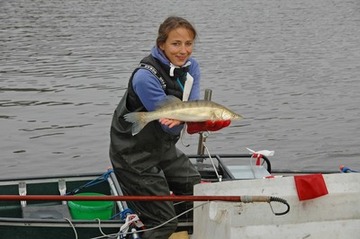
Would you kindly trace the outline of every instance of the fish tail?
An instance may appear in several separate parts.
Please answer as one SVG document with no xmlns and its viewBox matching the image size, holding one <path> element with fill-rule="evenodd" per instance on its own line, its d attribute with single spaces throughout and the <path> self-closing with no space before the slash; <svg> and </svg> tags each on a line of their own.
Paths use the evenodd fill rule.
<svg viewBox="0 0 360 239">
<path fill-rule="evenodd" d="M 129 122 L 133 123 L 132 128 L 132 134 L 133 136 L 137 134 L 144 128 L 146 124 L 150 122 L 147 118 L 144 112 L 132 112 L 125 115 L 124 114 L 124 119 L 128 122 Z"/>
</svg>

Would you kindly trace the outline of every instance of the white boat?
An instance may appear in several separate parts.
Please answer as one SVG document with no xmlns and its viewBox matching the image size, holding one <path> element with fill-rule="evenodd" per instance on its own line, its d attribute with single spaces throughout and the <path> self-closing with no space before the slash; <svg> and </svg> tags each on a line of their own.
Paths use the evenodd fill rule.
<svg viewBox="0 0 360 239">
<path fill-rule="evenodd" d="M 289 176 L 269 178 L 260 178 L 248 180 L 237 180 L 197 185 L 195 187 L 195 195 L 228 195 L 267 196 L 280 197 L 286 200 L 291 208 L 289 212 L 283 215 L 275 216 L 274 212 L 284 211 L 284 205 L 274 202 L 270 203 L 234 203 L 214 201 L 203 204 L 199 202 L 195 202 L 194 221 L 194 231 L 192 239 L 214 238 L 239 239 L 253 239 L 304 238 L 351 239 L 360 238 L 360 173 L 333 173 L 333 174 L 322 174 L 327 188 L 328 194 L 308 200 L 300 200 L 295 182 L 295 176 Z"/>
</svg>

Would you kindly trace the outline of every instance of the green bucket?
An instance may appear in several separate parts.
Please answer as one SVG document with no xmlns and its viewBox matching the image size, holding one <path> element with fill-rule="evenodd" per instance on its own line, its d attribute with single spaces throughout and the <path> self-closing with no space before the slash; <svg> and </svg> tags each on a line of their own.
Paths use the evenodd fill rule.
<svg viewBox="0 0 360 239">
<path fill-rule="evenodd" d="M 114 202 L 112 201 L 69 201 L 68 204 L 72 218 L 74 219 L 78 219 L 89 220 L 96 219 L 107 220 L 111 218 L 113 211 L 114 206 Z M 104 194 L 96 193 L 80 193 L 75 195 L 76 196 L 105 196 Z"/>
</svg>

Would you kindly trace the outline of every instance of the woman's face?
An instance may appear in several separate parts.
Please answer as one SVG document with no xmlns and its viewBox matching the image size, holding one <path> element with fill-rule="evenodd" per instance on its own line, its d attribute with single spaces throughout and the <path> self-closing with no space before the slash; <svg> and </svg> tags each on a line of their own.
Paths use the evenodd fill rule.
<svg viewBox="0 0 360 239">
<path fill-rule="evenodd" d="M 185 28 L 181 27 L 170 31 L 167 39 L 163 44 L 159 46 L 171 63 L 177 66 L 182 66 L 185 64 L 192 53 L 194 42 L 194 38 L 193 33 Z"/>
</svg>

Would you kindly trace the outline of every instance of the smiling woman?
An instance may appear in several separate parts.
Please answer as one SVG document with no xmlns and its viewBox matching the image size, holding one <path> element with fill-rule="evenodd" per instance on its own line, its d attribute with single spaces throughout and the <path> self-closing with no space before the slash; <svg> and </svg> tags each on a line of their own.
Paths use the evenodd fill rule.
<svg viewBox="0 0 360 239">
<path fill-rule="evenodd" d="M 185 21 L 182 21 L 176 18 L 168 18 L 169 22 L 165 22 L 160 26 L 159 31 L 159 36 L 157 40 L 157 46 L 161 49 L 172 64 L 179 67 L 183 66 L 192 53 L 193 49 L 194 41 L 197 34 L 194 28 Z M 175 30 L 170 31 L 168 25 L 172 25 Z"/>
<path fill-rule="evenodd" d="M 141 131 L 137 133 L 132 132 L 132 123 L 127 122 L 124 116 L 132 112 L 153 112 L 172 95 L 183 101 L 189 101 L 198 100 L 200 95 L 200 73 L 198 61 L 191 57 L 195 40 L 197 33 L 193 26 L 183 17 L 170 16 L 160 25 L 156 45 L 152 49 L 150 55 L 141 60 L 139 67 L 134 70 L 130 78 L 127 91 L 115 110 L 111 127 L 110 157 L 114 170 L 122 189 L 126 195 L 168 195 L 172 192 L 177 195 L 193 195 L 193 185 L 200 182 L 200 175 L 187 156 L 176 147 L 180 133 L 185 124 L 181 119 L 167 115 L 162 118 L 147 123 Z M 147 227 L 155 227 L 173 218 L 178 214 L 192 207 L 192 203 L 183 203 L 176 207 L 170 202 L 134 202 L 129 206 L 138 213 L 141 219 Z M 146 239 L 167 238 L 176 230 L 178 221 L 175 219 L 154 231 L 143 232 L 142 238 Z M 191 133 L 195 133 L 204 130 L 208 130 L 206 122 L 197 122 L 195 130 L 193 126 Z M 211 127 L 213 132 L 230 124 L 217 124 L 217 128 Z M 192 215 L 188 213 L 182 219 L 191 219 Z"/>
<path fill-rule="evenodd" d="M 188 100 L 194 100 L 199 99 L 200 91 L 199 87 L 200 75 L 199 64 L 191 56 L 196 35 L 195 29 L 187 20 L 180 17 L 169 17 L 160 25 L 156 45 L 151 49 L 151 54 L 142 60 L 139 67 L 135 69 L 130 78 L 127 91 L 120 102 L 114 113 L 111 129 L 110 158 L 116 175 L 125 195 L 170 195 L 170 190 L 178 195 L 193 195 L 193 185 L 200 182 L 200 176 L 185 154 L 178 150 L 175 145 L 184 124 L 178 120 L 166 119 L 159 121 L 153 121 L 148 124 L 137 134 L 133 136 L 131 130 L 132 124 L 125 121 L 124 115 L 136 111 L 154 111 L 159 103 L 164 101 L 169 94 L 183 100 L 183 90 L 188 78 L 192 79 Z M 129 206 L 139 214 L 140 218 L 147 227 L 154 227 L 174 217 L 177 213 L 191 207 L 191 203 L 183 204 L 183 208 L 175 209 L 172 202 L 134 202 Z M 142 238 L 168 238 L 177 228 L 177 220 L 174 220 L 154 231 L 143 232 Z"/>
</svg>

